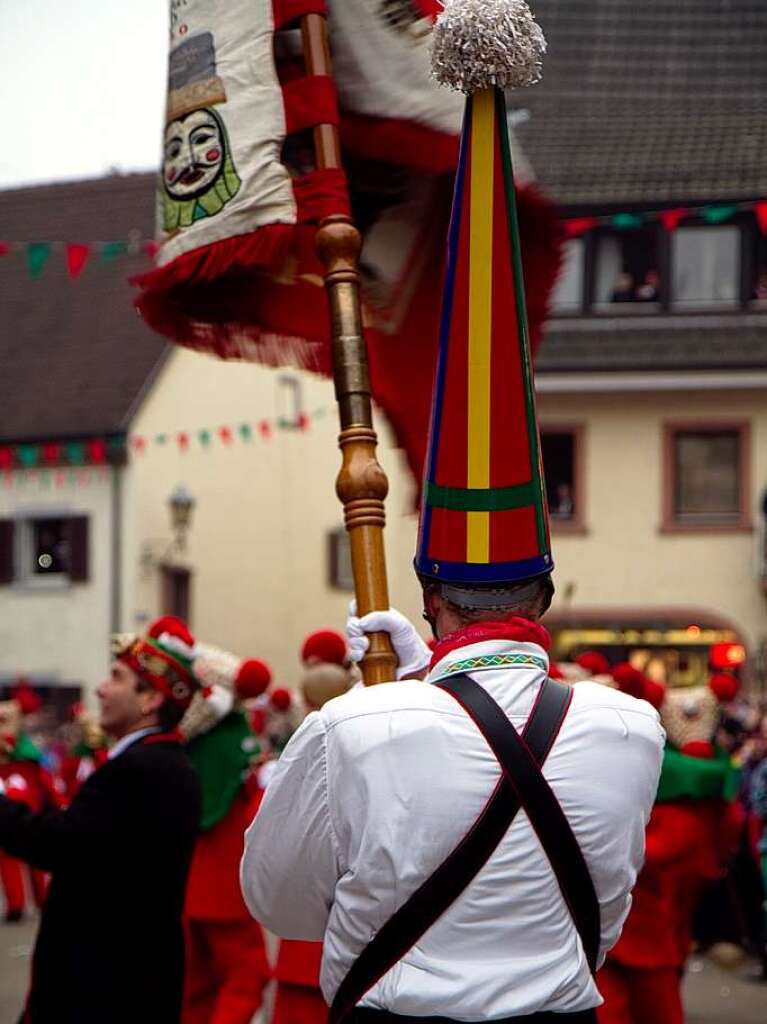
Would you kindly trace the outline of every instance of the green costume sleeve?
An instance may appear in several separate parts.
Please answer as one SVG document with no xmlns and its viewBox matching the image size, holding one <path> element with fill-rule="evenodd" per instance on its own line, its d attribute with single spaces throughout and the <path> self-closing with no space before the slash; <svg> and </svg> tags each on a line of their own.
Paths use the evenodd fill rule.
<svg viewBox="0 0 767 1024">
<path fill-rule="evenodd" d="M 686 756 L 668 745 L 665 749 L 656 803 L 665 803 L 683 799 L 717 799 L 732 800 L 736 794 L 740 772 L 732 766 L 728 757 L 723 751 L 717 750 L 713 759 Z"/>
<path fill-rule="evenodd" d="M 202 797 L 201 830 L 210 829 L 226 816 L 242 785 L 244 775 L 249 766 L 250 754 L 242 745 L 252 735 L 245 717 L 241 712 L 235 711 L 226 716 L 214 729 L 191 740 L 187 746 L 188 753 L 201 781 Z"/>
</svg>

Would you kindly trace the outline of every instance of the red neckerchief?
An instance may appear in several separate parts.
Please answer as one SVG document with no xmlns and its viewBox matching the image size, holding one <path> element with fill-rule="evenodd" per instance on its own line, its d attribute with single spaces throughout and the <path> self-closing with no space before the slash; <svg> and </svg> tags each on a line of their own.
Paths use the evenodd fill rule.
<svg viewBox="0 0 767 1024">
<path fill-rule="evenodd" d="M 170 732 L 162 732 L 149 734 L 142 738 L 141 742 L 148 744 L 165 743 L 174 743 L 179 744 L 184 742 L 184 737 L 180 730 L 177 729 Z"/>
<path fill-rule="evenodd" d="M 436 643 L 430 665 L 431 669 L 450 652 L 470 644 L 498 640 L 509 640 L 515 642 L 534 643 L 548 651 L 550 644 L 550 636 L 544 627 L 539 624 L 520 617 L 512 617 L 502 621 L 485 621 L 466 626 L 449 634 Z"/>
</svg>

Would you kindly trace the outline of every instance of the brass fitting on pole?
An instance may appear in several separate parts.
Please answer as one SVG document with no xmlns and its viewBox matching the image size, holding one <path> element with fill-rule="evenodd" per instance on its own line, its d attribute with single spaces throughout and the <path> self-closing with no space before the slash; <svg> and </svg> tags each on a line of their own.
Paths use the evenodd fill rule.
<svg viewBox="0 0 767 1024">
<path fill-rule="evenodd" d="M 320 225 L 316 240 L 317 250 L 326 271 L 325 281 L 331 313 L 332 359 L 341 430 L 339 442 L 343 458 L 335 489 L 344 507 L 345 524 L 349 534 L 358 615 L 389 608 L 383 536 L 385 521 L 384 500 L 388 491 L 388 480 L 376 457 L 377 437 L 373 427 L 367 352 L 363 336 L 358 266 L 361 243 L 360 234 L 346 215 L 327 217 Z M 302 35 L 307 73 L 329 75 L 331 70 L 325 18 L 313 13 L 302 18 Z M 387 634 L 371 634 L 369 650 L 362 663 L 364 682 L 370 685 L 395 679 L 397 662 Z M 317 166 L 321 168 L 340 168 L 340 146 L 335 125 L 320 125 L 313 131 Z"/>
</svg>

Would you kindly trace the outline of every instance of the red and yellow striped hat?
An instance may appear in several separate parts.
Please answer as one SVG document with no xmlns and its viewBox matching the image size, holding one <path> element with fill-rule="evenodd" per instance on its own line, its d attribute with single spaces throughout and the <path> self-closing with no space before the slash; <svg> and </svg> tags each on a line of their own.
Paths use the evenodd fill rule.
<svg viewBox="0 0 767 1024">
<path fill-rule="evenodd" d="M 487 88 L 468 95 L 451 221 L 438 362 L 415 567 L 421 578 L 473 587 L 502 588 L 549 574 L 553 567 L 527 326 L 511 154 L 504 94 L 499 88 Z"/>
</svg>

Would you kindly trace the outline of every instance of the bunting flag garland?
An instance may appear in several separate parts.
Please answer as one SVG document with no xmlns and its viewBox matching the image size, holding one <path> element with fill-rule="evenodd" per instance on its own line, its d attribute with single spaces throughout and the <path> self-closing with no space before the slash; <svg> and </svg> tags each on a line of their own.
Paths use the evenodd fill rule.
<svg viewBox="0 0 767 1024">
<path fill-rule="evenodd" d="M 40 279 L 54 254 L 63 254 L 65 267 L 70 280 L 75 281 L 80 277 L 93 256 L 98 255 L 100 264 L 107 265 L 125 257 L 141 253 L 153 260 L 157 250 L 156 242 L 141 238 L 132 241 L 114 240 L 85 242 L 44 240 L 28 242 L 0 241 L 0 257 L 11 257 L 17 253 L 23 256 L 28 274 L 33 279 Z"/>
<path fill-rule="evenodd" d="M 57 469 L 64 467 L 82 468 L 99 467 L 108 471 L 109 466 L 122 463 L 125 457 L 125 439 L 119 436 L 109 436 L 62 442 L 54 441 L 32 442 L 21 442 L 14 444 L 0 444 L 0 473 L 11 473 L 15 470 L 27 470 L 31 471 Z"/>
<path fill-rule="evenodd" d="M 217 441 L 222 448 L 231 448 L 239 438 L 242 443 L 251 444 L 257 434 L 263 441 L 269 441 L 276 430 L 305 433 L 311 429 L 312 422 L 323 418 L 334 409 L 320 407 L 310 413 L 300 412 L 293 421 L 282 417 L 273 420 L 263 419 L 255 423 L 247 422 L 200 428 L 193 431 L 189 429 L 159 432 L 151 438 L 141 435 L 133 435 L 128 440 L 128 447 L 134 456 L 142 456 L 146 454 L 151 445 L 164 448 L 173 442 L 180 453 L 185 454 L 193 449 L 195 441 L 202 451 L 210 450 Z M 0 471 L 3 467 L 2 458 L 2 449 L 0 449 Z"/>
<path fill-rule="evenodd" d="M 577 238 L 598 227 L 606 227 L 621 231 L 636 230 L 644 226 L 659 222 L 667 232 L 673 233 L 683 220 L 690 220 L 700 223 L 715 225 L 727 223 L 739 213 L 752 212 L 756 219 L 761 234 L 767 234 L 767 200 L 749 202 L 710 204 L 699 207 L 687 207 L 614 213 L 607 215 L 593 215 L 571 218 L 565 218 L 562 222 L 565 236 L 570 239 Z"/>
<path fill-rule="evenodd" d="M 181 455 L 190 452 L 196 442 L 200 450 L 209 451 L 217 440 L 221 448 L 231 448 L 238 441 L 250 445 L 257 435 L 264 441 L 270 441 L 276 430 L 300 433 L 309 432 L 312 421 L 324 418 L 332 410 L 322 407 L 309 413 L 301 412 L 293 421 L 282 418 L 198 428 L 159 432 L 150 438 L 141 435 L 100 437 L 66 441 L 21 442 L 13 444 L 0 444 L 0 474 L 6 487 L 12 486 L 13 477 L 17 476 L 20 485 L 40 479 L 44 486 L 62 487 L 67 481 L 84 484 L 89 482 L 93 474 L 106 479 L 109 475 L 111 466 L 121 464 L 129 453 L 135 457 L 144 456 L 150 447 L 175 447 Z"/>
<path fill-rule="evenodd" d="M 566 238 L 577 238 L 598 227 L 611 227 L 617 230 L 633 230 L 658 221 L 666 231 L 673 233 L 684 219 L 715 225 L 726 223 L 739 213 L 753 212 L 761 234 L 767 235 L 767 199 L 752 201 L 712 204 L 702 206 L 619 212 L 606 215 L 599 214 L 561 219 Z M 0 257 L 10 257 L 18 253 L 23 255 L 28 273 L 34 279 L 40 279 L 54 254 L 62 253 L 69 278 L 74 283 L 83 273 L 94 256 L 101 265 L 109 265 L 122 258 L 140 253 L 154 260 L 158 250 L 157 242 L 150 239 L 114 240 L 84 242 L 45 240 L 28 242 L 0 241 Z"/>
</svg>

